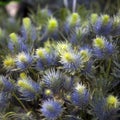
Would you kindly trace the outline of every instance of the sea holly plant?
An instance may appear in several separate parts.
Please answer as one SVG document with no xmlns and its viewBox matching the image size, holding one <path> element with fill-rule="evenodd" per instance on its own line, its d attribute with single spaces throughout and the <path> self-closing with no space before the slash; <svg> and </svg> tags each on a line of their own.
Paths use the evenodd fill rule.
<svg viewBox="0 0 120 120">
<path fill-rule="evenodd" d="M 119 91 L 120 79 L 120 46 L 119 42 L 120 28 L 120 19 L 119 15 L 111 16 L 107 14 L 101 14 L 93 13 L 86 17 L 86 21 L 80 17 L 82 17 L 77 11 L 69 12 L 64 20 L 59 18 L 52 13 L 48 14 L 49 13 L 45 14 L 44 21 L 39 21 L 36 16 L 37 21 L 34 20 L 34 17 L 27 17 L 23 18 L 21 25 L 18 32 L 13 32 L 6 35 L 5 31 L 1 27 L 0 32 L 0 46 L 5 46 L 5 48 L 2 47 L 0 53 L 0 68 L 1 66 L 0 75 L 0 118 L 4 120 L 89 120 L 116 120 L 120 118 L 119 114 L 120 110 L 120 95 Z M 49 11 L 40 11 L 39 17 L 42 19 L 41 15 L 44 16 L 44 13 Z M 3 39 L 7 37 L 5 41 Z"/>
</svg>

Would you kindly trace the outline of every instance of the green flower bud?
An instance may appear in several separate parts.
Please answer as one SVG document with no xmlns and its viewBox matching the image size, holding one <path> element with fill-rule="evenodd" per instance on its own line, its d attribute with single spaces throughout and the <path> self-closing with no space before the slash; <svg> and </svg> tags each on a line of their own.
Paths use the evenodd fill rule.
<svg viewBox="0 0 120 120">
<path fill-rule="evenodd" d="M 11 33 L 9 36 L 11 40 L 13 43 L 17 43 L 18 42 L 18 38 L 16 34 L 15 33 Z"/>
<path fill-rule="evenodd" d="M 31 22 L 30 18 L 26 17 L 27 18 L 23 18 L 23 26 L 24 26 L 26 30 L 30 30 L 31 28 Z"/>
<path fill-rule="evenodd" d="M 103 39 L 99 37 L 95 38 L 97 39 L 94 39 L 93 45 L 96 47 L 100 48 L 101 49 L 105 47 L 105 43 L 104 39 Z"/>
<path fill-rule="evenodd" d="M 117 104 L 119 103 L 117 97 L 112 96 L 114 95 L 110 95 L 106 98 L 107 106 L 107 107 L 112 108 L 116 108 L 120 105 Z"/>
<path fill-rule="evenodd" d="M 92 24 L 95 24 L 98 19 L 98 14 L 93 13 L 92 15 L 91 13 L 91 20 Z"/>
<path fill-rule="evenodd" d="M 108 15 L 103 15 L 102 17 L 102 21 L 105 26 L 110 20 L 110 16 Z"/>
<path fill-rule="evenodd" d="M 47 27 L 49 32 L 51 32 L 55 31 L 58 27 L 58 23 L 56 19 L 54 18 L 50 18 L 48 21 Z"/>
<path fill-rule="evenodd" d="M 70 17 L 69 22 L 71 26 L 75 26 L 80 20 L 80 17 L 78 13 L 72 13 Z"/>
</svg>

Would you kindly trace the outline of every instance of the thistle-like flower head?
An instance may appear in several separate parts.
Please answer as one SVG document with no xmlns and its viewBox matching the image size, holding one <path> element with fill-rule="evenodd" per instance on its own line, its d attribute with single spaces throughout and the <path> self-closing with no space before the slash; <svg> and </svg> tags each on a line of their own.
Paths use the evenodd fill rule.
<svg viewBox="0 0 120 120">
<path fill-rule="evenodd" d="M 10 95 L 6 92 L 2 91 L 1 93 L 0 91 L 0 112 L 3 112 L 6 107 L 8 106 Z"/>
<path fill-rule="evenodd" d="M 44 59 L 46 55 L 47 54 L 45 49 L 43 48 L 39 48 L 36 50 L 36 54 L 37 58 Z"/>
<path fill-rule="evenodd" d="M 92 24 L 95 24 L 97 22 L 98 18 L 98 14 L 94 13 L 92 14 L 91 15 L 91 20 Z"/>
<path fill-rule="evenodd" d="M 23 99 L 30 101 L 35 99 L 36 98 L 37 98 L 41 91 L 41 89 L 38 83 L 35 82 L 29 78 L 25 78 L 27 79 L 19 79 L 17 83 L 18 89 L 18 90 L 24 98 Z"/>
<path fill-rule="evenodd" d="M 81 57 L 80 54 L 76 53 L 75 51 L 71 50 L 72 51 L 63 52 L 60 57 L 61 57 L 60 63 L 63 64 L 63 68 L 64 67 L 66 71 L 70 72 L 74 72 L 73 73 L 78 70 L 81 68 L 79 67 L 83 67 L 82 62 L 83 62 Z"/>
<path fill-rule="evenodd" d="M 41 111 L 44 116 L 48 119 L 53 120 L 57 119 L 61 114 L 63 110 L 62 107 L 62 106 L 58 101 L 50 100 L 46 100 L 48 101 L 44 101 L 42 105 Z"/>
<path fill-rule="evenodd" d="M 23 69 L 24 69 L 31 65 L 31 64 L 33 60 L 31 56 L 27 53 L 23 52 L 22 52 L 18 54 L 16 58 L 16 63 L 18 68 Z"/>
<path fill-rule="evenodd" d="M 75 88 L 76 92 L 77 91 L 81 94 L 83 94 L 85 91 L 86 87 L 84 85 L 77 83 L 76 87 Z"/>
<path fill-rule="evenodd" d="M 99 35 L 105 35 L 105 36 L 110 34 L 112 29 L 112 23 L 111 19 L 109 15 L 100 15 L 102 16 L 98 17 L 98 19 L 93 25 L 94 32 Z"/>
<path fill-rule="evenodd" d="M 26 17 L 27 18 L 23 18 L 23 25 L 26 31 L 30 30 L 31 28 L 31 22 L 30 18 Z"/>
<path fill-rule="evenodd" d="M 15 59 L 13 57 L 9 56 L 8 56 L 3 60 L 3 64 L 4 68 L 9 70 L 15 67 Z"/>
<path fill-rule="evenodd" d="M 101 49 L 105 48 L 105 42 L 104 38 L 100 37 L 98 37 L 94 39 L 93 42 L 93 46 L 97 47 L 97 48 Z"/>
<path fill-rule="evenodd" d="M 116 27 L 120 26 L 120 17 L 118 16 L 114 16 L 113 19 L 113 27 Z"/>
<path fill-rule="evenodd" d="M 91 50 L 88 48 L 81 48 L 80 50 L 80 54 L 82 58 L 83 63 L 84 62 L 88 62 L 90 59 L 92 55 L 91 54 Z"/>
<path fill-rule="evenodd" d="M 43 69 L 49 66 L 51 66 L 56 65 L 57 61 L 57 59 L 58 55 L 57 55 L 56 51 L 52 50 L 49 48 L 38 48 L 36 51 L 37 65 L 35 66 L 39 69 Z"/>
<path fill-rule="evenodd" d="M 47 27 L 47 28 L 49 32 L 55 32 L 55 29 L 56 31 L 58 27 L 58 23 L 56 19 L 52 17 L 48 20 Z"/>
<path fill-rule="evenodd" d="M 112 55 L 114 51 L 114 47 L 112 43 L 108 42 L 104 37 L 96 37 L 93 41 L 94 52 L 95 56 L 97 56 L 99 58 L 106 58 L 108 56 Z"/>
<path fill-rule="evenodd" d="M 0 76 L 0 90 L 4 91 L 5 92 L 11 92 L 13 89 L 13 84 L 9 81 L 10 80 L 4 77 L 5 76 Z"/>
<path fill-rule="evenodd" d="M 64 76 L 65 77 L 63 85 L 64 90 L 69 91 L 71 91 L 73 89 L 74 83 L 74 79 L 72 77 Z"/>
<path fill-rule="evenodd" d="M 106 99 L 107 107 L 110 108 L 114 108 L 112 109 L 117 108 L 119 107 L 119 103 L 118 98 L 112 95 L 109 95 Z"/>
<path fill-rule="evenodd" d="M 89 96 L 90 98 L 89 94 L 90 95 L 88 91 L 84 85 L 78 83 L 76 87 L 75 88 L 75 89 L 71 95 L 71 102 L 75 105 L 80 107 L 84 107 L 88 104 L 89 100 Z"/>
<path fill-rule="evenodd" d="M 102 22 L 104 25 L 108 24 L 110 20 L 110 16 L 106 14 L 101 16 Z"/>
<path fill-rule="evenodd" d="M 43 82 L 45 83 L 46 87 L 47 87 L 53 91 L 53 93 L 55 93 L 59 92 L 60 89 L 63 85 L 63 77 L 60 71 L 56 71 L 53 69 L 46 71 L 44 76 L 43 74 Z"/>
<path fill-rule="evenodd" d="M 112 35 L 119 35 L 120 33 L 120 16 L 114 16 L 113 19 L 112 32 L 111 31 Z"/>
<path fill-rule="evenodd" d="M 13 42 L 11 43 L 17 43 L 18 42 L 18 38 L 16 34 L 15 33 L 11 33 L 9 36 L 11 41 Z"/>
<path fill-rule="evenodd" d="M 93 99 L 93 106 L 94 108 L 93 109 L 96 115 L 99 119 L 100 120 L 109 120 L 107 119 L 112 120 L 116 120 L 117 118 L 117 113 L 118 109 L 119 105 L 118 107 L 119 103 L 118 105 L 118 99 L 112 95 L 110 95 L 106 98 L 103 97 L 101 98 L 102 97 L 98 98 L 100 97 Z"/>
<path fill-rule="evenodd" d="M 66 42 L 58 42 L 57 45 L 56 50 L 57 48 L 57 51 L 59 54 L 63 54 L 63 52 L 66 52 L 72 49 L 72 45 L 70 43 Z"/>
<path fill-rule="evenodd" d="M 69 25 L 71 26 L 75 26 L 79 24 L 81 23 L 79 23 L 80 21 L 80 17 L 78 13 L 72 13 L 68 18 Z"/>
</svg>

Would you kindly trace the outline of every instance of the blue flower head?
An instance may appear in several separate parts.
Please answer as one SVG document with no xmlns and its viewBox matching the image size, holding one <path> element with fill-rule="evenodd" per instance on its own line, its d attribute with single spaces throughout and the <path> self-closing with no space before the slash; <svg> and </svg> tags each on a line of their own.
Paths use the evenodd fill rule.
<svg viewBox="0 0 120 120">
<path fill-rule="evenodd" d="M 84 85 L 78 83 L 76 87 L 75 88 L 75 89 L 71 95 L 71 101 L 73 104 L 82 108 L 86 106 L 88 104 L 90 95 L 88 91 L 85 87 Z"/>
<path fill-rule="evenodd" d="M 81 57 L 80 54 L 77 53 L 73 50 L 65 52 L 64 52 L 60 55 L 61 59 L 60 62 L 63 66 L 63 67 L 66 71 L 74 74 L 75 72 L 80 70 L 81 67 L 83 67 L 83 63 L 82 65 L 83 62 Z"/>
<path fill-rule="evenodd" d="M 63 81 L 64 79 L 61 72 L 60 71 L 56 71 L 53 69 L 46 71 L 44 75 L 43 76 L 43 81 L 45 84 L 47 88 L 51 89 L 53 93 L 55 93 L 59 92 L 59 91 L 63 85 Z"/>
<path fill-rule="evenodd" d="M 110 95 L 106 98 L 102 97 L 103 98 L 97 98 L 93 100 L 93 108 L 94 112 L 99 119 L 100 120 L 109 120 L 107 119 L 112 120 L 116 120 L 117 114 L 118 109 L 119 105 L 118 99 L 112 95 Z"/>
<path fill-rule="evenodd" d="M 22 23 L 23 21 L 23 25 L 21 29 L 22 36 L 24 39 L 25 40 L 29 39 L 29 38 L 34 41 L 34 39 L 35 41 L 37 37 L 36 32 L 36 30 L 34 26 L 33 26 L 31 21 L 30 18 L 26 17 L 25 19 L 24 17 Z"/>
<path fill-rule="evenodd" d="M 25 69 L 29 67 L 32 63 L 33 59 L 28 53 L 22 52 L 18 54 L 16 58 L 16 63 L 17 67 L 21 69 Z"/>
<path fill-rule="evenodd" d="M 89 35 L 89 31 L 90 31 L 88 26 L 84 26 L 86 27 L 80 27 L 76 28 L 74 33 L 70 36 L 70 41 L 71 43 L 76 45 L 81 44 L 86 44 L 85 40 L 88 35 Z"/>
<path fill-rule="evenodd" d="M 72 89 L 74 85 L 74 81 L 72 77 L 65 76 L 63 86 L 64 89 L 68 91 L 72 90 Z"/>
<path fill-rule="evenodd" d="M 108 42 L 104 37 L 97 37 L 93 40 L 93 44 L 94 50 L 93 51 L 95 56 L 97 56 L 99 58 L 106 58 L 107 56 L 111 56 L 112 55 L 114 51 L 114 47 L 112 43 Z"/>
<path fill-rule="evenodd" d="M 43 69 L 42 70 L 47 67 L 51 66 L 56 65 L 57 61 L 57 59 L 58 55 L 57 55 L 56 51 L 45 48 L 38 48 L 36 51 L 37 65 L 35 66 L 39 69 Z"/>
<path fill-rule="evenodd" d="M 0 89 L 5 92 L 11 92 L 13 89 L 14 88 L 13 85 L 9 80 L 10 79 L 5 78 L 4 76 L 0 76 Z"/>
<path fill-rule="evenodd" d="M 11 97 L 10 94 L 9 94 L 6 92 L 2 91 L 1 93 L 0 91 L 0 112 L 3 112 L 4 110 L 8 105 L 10 97 Z"/>
<path fill-rule="evenodd" d="M 23 38 L 19 38 L 18 44 L 19 44 L 18 48 L 19 46 L 19 52 L 28 52 L 29 50 L 29 49 L 28 45 L 24 42 Z"/>
<path fill-rule="evenodd" d="M 97 23 L 96 21 L 94 25 L 93 26 L 94 32 L 98 35 L 105 35 L 105 36 L 110 34 L 112 27 L 112 23 L 110 18 L 109 15 L 103 15 L 99 17 L 97 21 Z"/>
<path fill-rule="evenodd" d="M 71 29 L 78 27 L 80 24 L 80 18 L 79 14 L 74 12 L 75 13 L 73 13 L 69 16 L 68 16 L 66 21 L 64 25 L 64 29 L 67 34 L 70 33 Z"/>
<path fill-rule="evenodd" d="M 41 91 L 41 88 L 38 83 L 35 82 L 29 78 L 25 78 L 27 77 L 19 79 L 17 83 L 18 89 L 18 90 L 21 94 L 22 95 L 24 100 L 31 101 L 37 98 L 39 95 Z"/>
<path fill-rule="evenodd" d="M 94 99 L 93 97 L 93 110 L 95 114 L 99 119 L 100 120 L 107 120 L 103 118 L 105 118 L 105 99 L 103 98 L 96 98 Z"/>
<path fill-rule="evenodd" d="M 90 48 L 86 47 L 82 47 L 84 48 L 80 48 L 80 54 L 82 58 L 83 63 L 84 62 L 88 62 L 90 59 L 92 55 L 91 53 L 92 53 Z"/>
<path fill-rule="evenodd" d="M 39 48 L 37 49 L 36 50 L 36 56 L 37 60 L 36 67 L 39 71 L 40 68 L 40 70 L 44 70 L 45 68 L 46 63 L 47 65 L 47 56 L 48 58 L 47 51 L 46 52 L 45 48 Z"/>
<path fill-rule="evenodd" d="M 28 49 L 26 44 L 24 38 L 15 34 L 16 33 L 12 33 L 8 36 L 10 37 L 10 41 L 8 43 L 8 48 L 13 52 L 18 52 L 19 50 L 19 52 L 23 51 L 27 52 L 27 48 Z"/>
<path fill-rule="evenodd" d="M 44 101 L 42 105 L 41 111 L 44 116 L 48 119 L 53 120 L 57 119 L 61 114 L 63 110 L 62 107 L 62 106 L 58 101 L 50 100 L 46 100 L 48 101 Z"/>
<path fill-rule="evenodd" d="M 111 31 L 112 35 L 114 35 L 115 36 L 120 34 L 120 17 L 118 16 L 114 16 L 113 19 L 112 32 Z"/>
</svg>

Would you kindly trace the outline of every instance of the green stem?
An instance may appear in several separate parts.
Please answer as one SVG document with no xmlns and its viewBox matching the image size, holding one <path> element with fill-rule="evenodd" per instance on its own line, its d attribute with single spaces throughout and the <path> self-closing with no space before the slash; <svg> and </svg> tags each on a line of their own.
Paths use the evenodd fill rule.
<svg viewBox="0 0 120 120">
<path fill-rule="evenodd" d="M 110 58 L 108 62 L 108 65 L 106 73 L 107 73 L 107 77 L 108 77 L 110 70 L 112 61 L 111 58 Z"/>
<path fill-rule="evenodd" d="M 23 108 L 27 113 L 28 111 L 27 109 L 24 105 L 16 95 L 16 94 L 13 93 L 13 95 Z"/>
</svg>

